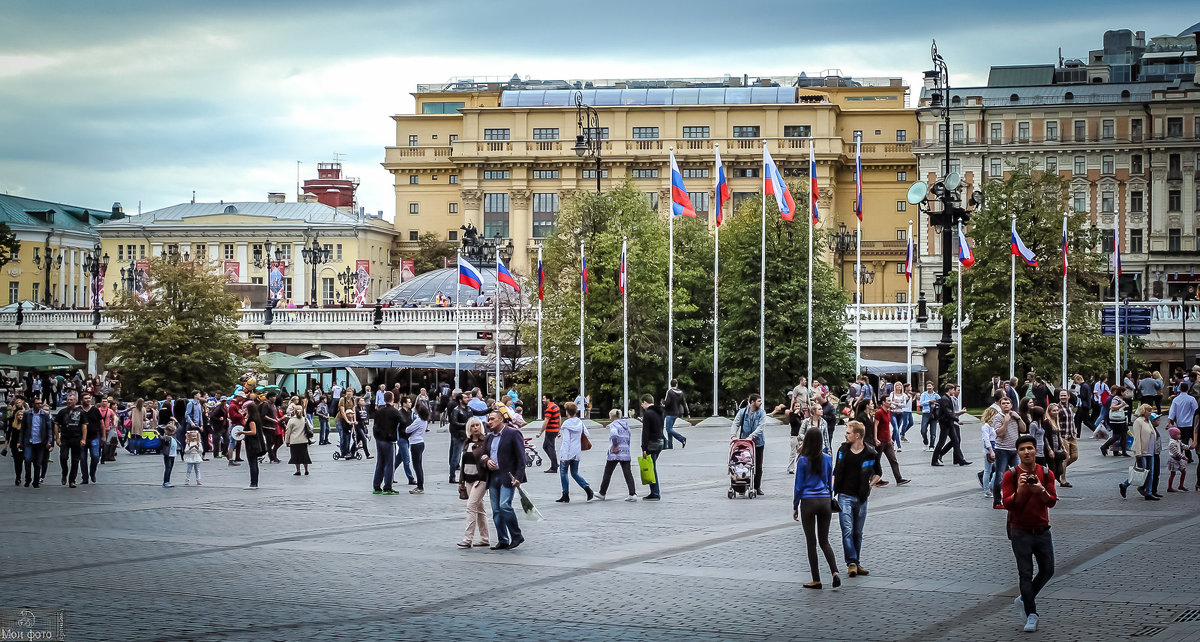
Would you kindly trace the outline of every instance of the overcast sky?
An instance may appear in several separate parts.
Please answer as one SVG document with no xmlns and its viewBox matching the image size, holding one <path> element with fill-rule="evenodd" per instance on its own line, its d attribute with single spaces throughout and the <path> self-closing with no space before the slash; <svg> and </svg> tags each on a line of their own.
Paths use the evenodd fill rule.
<svg viewBox="0 0 1200 642">
<path fill-rule="evenodd" d="M 830 2 L 758 0 L 751 10 L 728 1 L 571 3 L 558 1 L 310 1 L 208 0 L 204 2 L 0 0 L 0 191 L 51 201 L 105 208 L 119 200 L 129 213 L 186 202 L 195 189 L 197 201 L 265 200 L 267 192 L 285 192 L 294 200 L 298 160 L 302 178 L 315 178 L 315 165 L 340 153 L 347 174 L 361 178 L 359 203 L 392 219 L 395 199 L 390 176 L 381 166 L 384 146 L 396 144 L 392 114 L 412 113 L 415 84 L 463 77 L 519 75 L 545 79 L 797 74 L 835 68 L 857 76 L 901 76 L 914 86 L 929 63 L 929 40 L 935 37 L 957 87 L 986 83 L 989 64 L 1053 63 L 1061 46 L 1064 56 L 1085 58 L 1089 49 L 1099 48 L 1104 30 L 1119 28 L 1174 35 L 1200 19 L 1195 2 L 1161 1 L 1134 6 L 1126 2 L 1037 2 L 1010 0 L 1002 4 L 945 3 L 944 22 L 933 5 L 904 2 Z"/>
</svg>

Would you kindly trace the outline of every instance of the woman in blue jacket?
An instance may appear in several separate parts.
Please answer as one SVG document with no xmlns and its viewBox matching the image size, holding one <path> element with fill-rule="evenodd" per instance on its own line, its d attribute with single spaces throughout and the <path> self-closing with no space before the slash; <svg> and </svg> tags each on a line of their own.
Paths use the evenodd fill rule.
<svg viewBox="0 0 1200 642">
<path fill-rule="evenodd" d="M 822 438 L 820 429 L 810 428 L 805 434 L 800 458 L 797 464 L 793 505 L 793 520 L 801 521 L 805 536 L 812 581 L 802 586 L 811 589 L 822 589 L 816 548 L 819 541 L 822 550 L 833 576 L 833 587 L 837 588 L 841 584 L 833 551 L 828 538 L 832 512 L 832 456 L 822 452 Z"/>
</svg>

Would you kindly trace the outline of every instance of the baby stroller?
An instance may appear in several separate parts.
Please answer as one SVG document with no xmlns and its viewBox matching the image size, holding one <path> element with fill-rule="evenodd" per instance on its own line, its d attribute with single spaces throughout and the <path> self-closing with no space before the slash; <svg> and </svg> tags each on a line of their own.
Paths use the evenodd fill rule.
<svg viewBox="0 0 1200 642">
<path fill-rule="evenodd" d="M 753 440 L 745 439 L 736 439 L 731 442 L 728 467 L 730 478 L 730 487 L 727 495 L 730 500 L 738 495 L 742 495 L 750 499 L 756 498 L 756 493 L 751 487 L 755 470 L 755 446 Z"/>
<path fill-rule="evenodd" d="M 139 435 L 131 434 L 127 444 L 127 448 L 131 453 L 136 455 L 160 452 L 161 446 L 161 442 L 159 434 L 153 430 L 145 430 Z"/>
<path fill-rule="evenodd" d="M 542 464 L 542 457 L 533 444 L 534 438 L 530 437 L 524 437 L 524 447 L 525 465 L 540 467 Z"/>
</svg>

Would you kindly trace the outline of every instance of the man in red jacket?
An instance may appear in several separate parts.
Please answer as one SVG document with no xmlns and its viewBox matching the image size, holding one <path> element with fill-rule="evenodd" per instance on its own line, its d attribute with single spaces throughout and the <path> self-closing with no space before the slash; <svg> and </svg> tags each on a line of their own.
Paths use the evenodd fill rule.
<svg viewBox="0 0 1200 642">
<path fill-rule="evenodd" d="M 881 403 L 874 416 L 879 455 L 886 457 L 889 461 L 897 485 L 903 485 L 908 483 L 912 480 L 902 478 L 892 438 L 891 414 L 887 403 Z"/>
<path fill-rule="evenodd" d="M 1057 502 L 1053 473 L 1044 466 L 1035 464 L 1038 453 L 1036 439 L 1030 435 L 1023 435 L 1017 438 L 1016 445 L 1020 464 L 1004 473 L 1002 484 L 1003 505 L 1008 511 L 1007 531 L 1018 567 L 1020 594 L 1014 602 L 1026 621 L 1024 632 L 1036 632 L 1038 617 L 1035 600 L 1037 594 L 1054 574 L 1054 557 L 1048 512 Z M 1037 576 L 1032 575 L 1034 557 L 1038 565 Z"/>
</svg>

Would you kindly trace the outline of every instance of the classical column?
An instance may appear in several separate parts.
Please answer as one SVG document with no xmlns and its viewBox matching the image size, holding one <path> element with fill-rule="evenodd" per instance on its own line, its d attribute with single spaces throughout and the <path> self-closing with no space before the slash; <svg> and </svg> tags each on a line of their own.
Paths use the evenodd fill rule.
<svg viewBox="0 0 1200 642">
<path fill-rule="evenodd" d="M 462 213 L 462 219 L 464 224 L 470 223 L 476 227 L 482 234 L 483 226 L 483 215 L 482 211 L 483 191 L 478 189 L 464 189 L 461 191 Z"/>
<path fill-rule="evenodd" d="M 292 288 L 292 298 L 293 302 L 298 304 L 305 303 L 312 303 L 309 300 L 311 294 L 307 281 L 311 267 L 304 262 L 301 250 L 305 247 L 303 243 L 292 242 L 292 256 L 290 268 L 292 272 L 293 287 Z"/>
<path fill-rule="evenodd" d="M 532 223 L 530 206 L 531 202 L 531 190 L 525 189 L 519 189 L 510 191 L 511 208 L 510 212 L 509 235 L 513 243 L 514 251 L 510 267 L 521 272 L 527 272 L 529 263 L 528 254 L 528 248 L 532 230 Z"/>
<path fill-rule="evenodd" d="M 237 242 L 235 250 L 235 258 L 239 263 L 239 283 L 250 283 L 249 279 L 248 242 Z"/>
<path fill-rule="evenodd" d="M 98 375 L 98 344 L 94 343 L 88 343 L 87 346 L 88 351 L 87 368 L 88 375 Z"/>
</svg>

